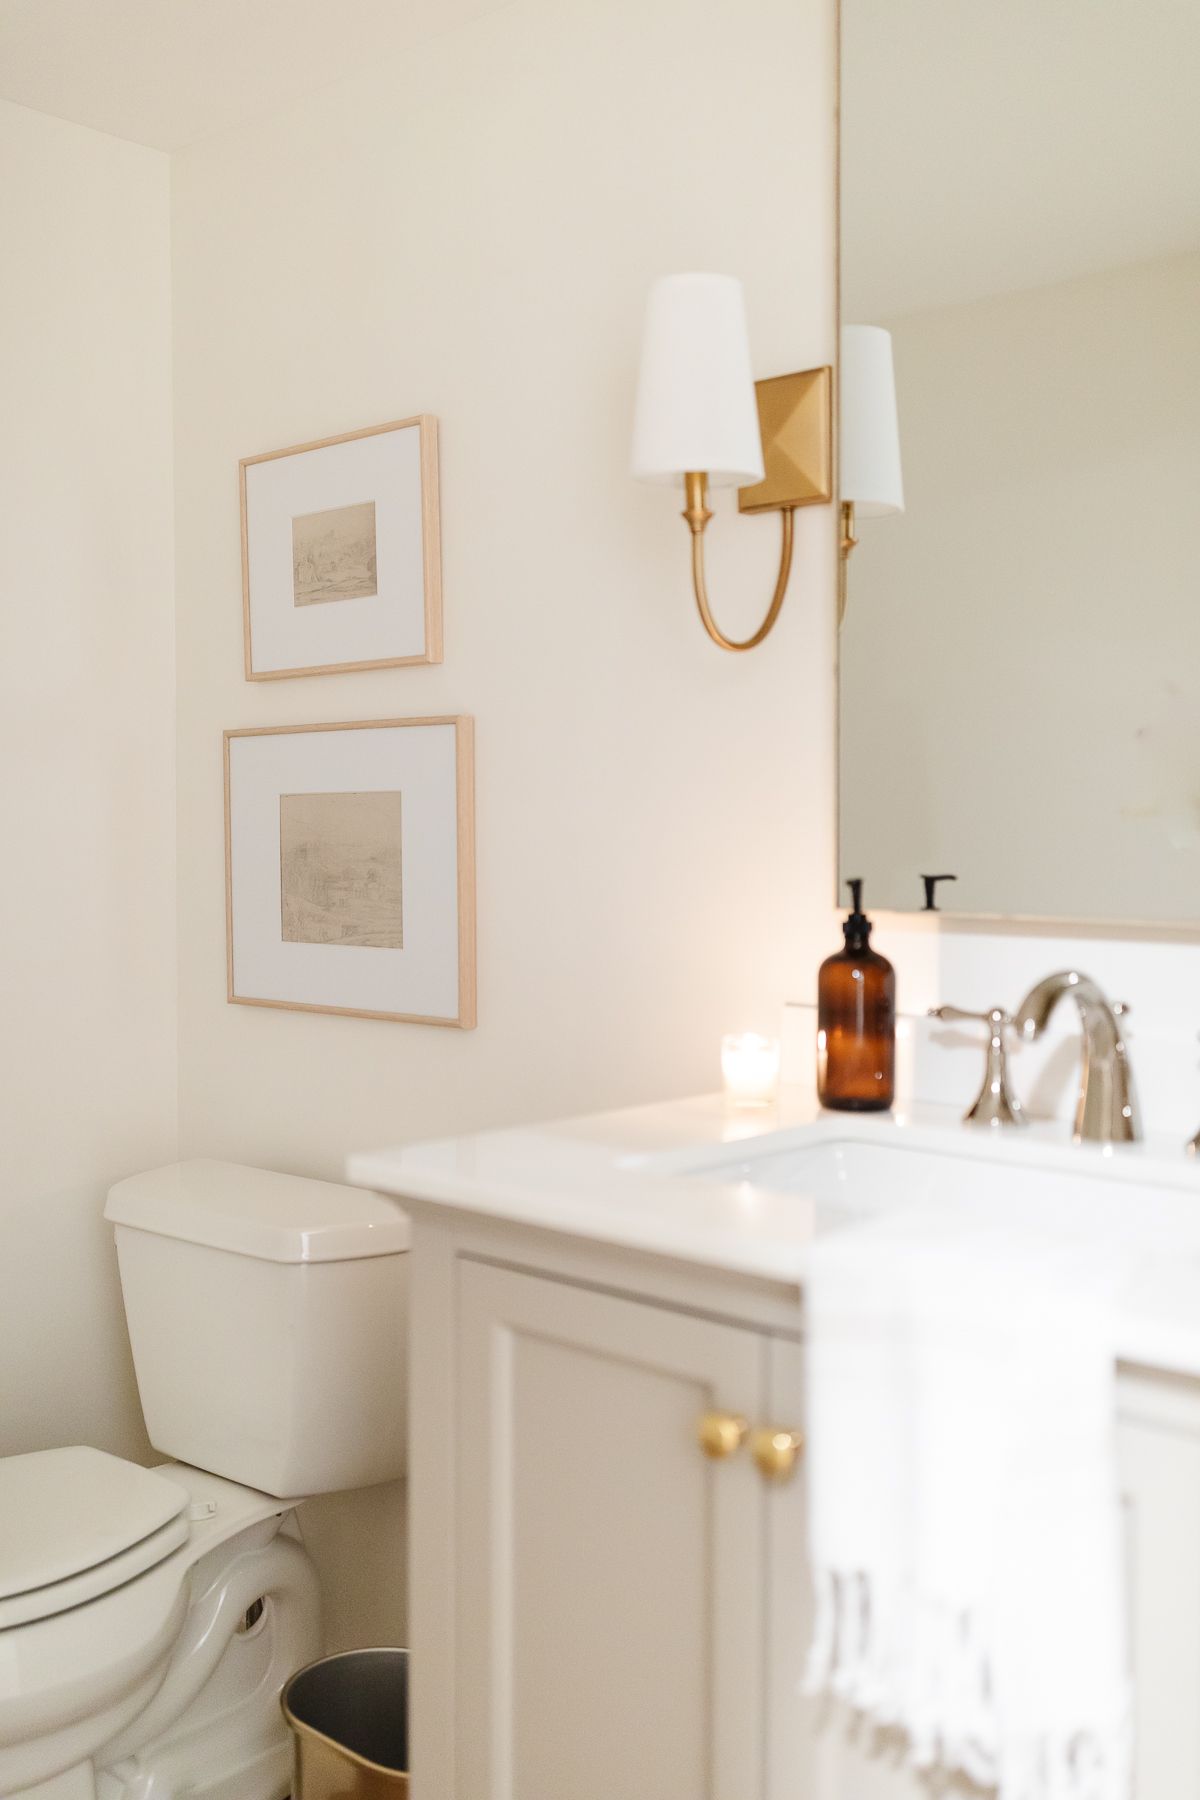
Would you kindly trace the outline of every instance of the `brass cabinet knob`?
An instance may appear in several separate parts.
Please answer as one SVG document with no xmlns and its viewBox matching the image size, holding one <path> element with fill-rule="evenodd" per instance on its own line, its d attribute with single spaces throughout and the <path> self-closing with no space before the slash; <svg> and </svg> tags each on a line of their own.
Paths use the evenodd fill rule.
<svg viewBox="0 0 1200 1800">
<path fill-rule="evenodd" d="M 793 1474 L 804 1445 L 804 1433 L 782 1428 L 767 1427 L 755 1430 L 751 1437 L 751 1453 L 759 1469 L 767 1479 L 782 1482 L 789 1480 Z"/>
<path fill-rule="evenodd" d="M 746 1440 L 749 1430 L 747 1421 L 739 1415 L 720 1412 L 709 1412 L 698 1421 L 697 1434 L 699 1443 L 706 1455 L 715 1460 L 723 1460 L 735 1454 Z"/>
</svg>

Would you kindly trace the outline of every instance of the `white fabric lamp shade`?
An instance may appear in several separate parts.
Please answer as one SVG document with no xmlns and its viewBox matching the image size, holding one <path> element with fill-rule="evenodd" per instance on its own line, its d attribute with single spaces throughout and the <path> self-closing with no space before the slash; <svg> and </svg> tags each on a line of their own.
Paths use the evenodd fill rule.
<svg viewBox="0 0 1200 1800">
<path fill-rule="evenodd" d="M 854 504 L 858 517 L 876 517 L 903 512 L 904 505 L 891 333 L 878 326 L 846 325 L 841 331 L 840 402 L 840 499 Z"/>
<path fill-rule="evenodd" d="M 713 486 L 748 485 L 762 480 L 764 472 L 760 431 L 741 282 L 731 276 L 683 272 L 659 278 L 651 287 L 647 304 L 634 425 L 632 472 L 635 479 L 651 482 L 678 482 L 686 472 L 704 472 Z"/>
</svg>

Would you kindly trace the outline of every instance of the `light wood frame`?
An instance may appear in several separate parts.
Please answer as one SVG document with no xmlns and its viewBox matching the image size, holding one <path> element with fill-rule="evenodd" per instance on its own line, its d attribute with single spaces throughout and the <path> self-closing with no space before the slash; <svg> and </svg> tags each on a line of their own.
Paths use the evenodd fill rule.
<svg viewBox="0 0 1200 1800">
<path fill-rule="evenodd" d="M 223 739 L 227 1001 L 232 1004 L 468 1029 L 474 1029 L 477 1020 L 474 777 L 474 719 L 467 715 L 444 715 L 305 725 L 291 725 L 225 730 Z M 353 731 L 449 725 L 455 728 L 456 768 L 458 955 L 458 1017 L 450 1018 L 240 996 L 234 990 L 234 922 L 233 911 L 230 742 L 235 738 L 337 731 Z"/>
<path fill-rule="evenodd" d="M 277 680 L 339 672 L 439 663 L 443 660 L 438 422 L 434 415 L 421 414 L 241 459 L 239 465 L 243 606 L 244 677 L 250 681 Z M 249 550 L 246 469 L 257 464 L 412 427 L 419 428 L 425 643 L 422 655 L 314 665 L 264 671 L 253 670 L 250 598 Z"/>
</svg>

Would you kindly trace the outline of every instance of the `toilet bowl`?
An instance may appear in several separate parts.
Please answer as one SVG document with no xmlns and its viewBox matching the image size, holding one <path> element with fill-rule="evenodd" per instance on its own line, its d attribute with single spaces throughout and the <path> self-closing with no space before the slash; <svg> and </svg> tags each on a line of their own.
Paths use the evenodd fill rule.
<svg viewBox="0 0 1200 1800">
<path fill-rule="evenodd" d="M 289 1675 L 321 1653 L 317 1577 L 302 1542 L 298 1497 L 395 1478 L 404 1467 L 405 1219 L 385 1201 L 360 1191 L 216 1163 L 192 1163 L 133 1178 L 111 1192 L 106 1216 L 116 1224 L 122 1287 L 150 1441 L 180 1459 L 149 1470 L 83 1446 L 0 1459 L 0 1796 L 10 1800 L 280 1800 L 290 1792 L 291 1754 L 278 1696 Z"/>
</svg>

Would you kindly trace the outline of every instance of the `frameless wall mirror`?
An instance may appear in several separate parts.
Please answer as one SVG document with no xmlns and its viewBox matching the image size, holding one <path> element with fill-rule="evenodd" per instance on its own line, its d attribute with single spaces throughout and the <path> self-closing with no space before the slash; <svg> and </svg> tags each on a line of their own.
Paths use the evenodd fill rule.
<svg viewBox="0 0 1200 1800">
<path fill-rule="evenodd" d="M 936 892 L 944 913 L 1194 925 L 1200 920 L 1200 7 L 1196 0 L 1010 0 L 990 7 L 953 0 L 841 0 L 841 320 L 890 331 L 903 481 L 903 511 L 857 518 L 840 645 L 840 872 L 863 877 L 873 907 L 909 911 L 925 906 L 924 873 L 954 873 Z"/>
</svg>

